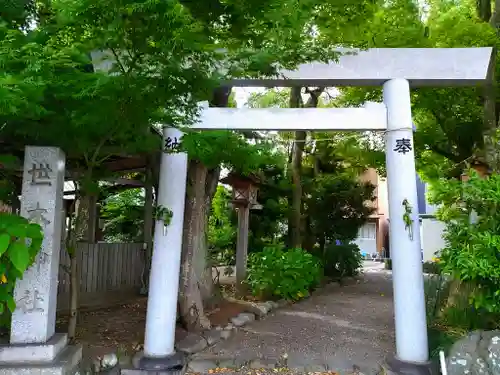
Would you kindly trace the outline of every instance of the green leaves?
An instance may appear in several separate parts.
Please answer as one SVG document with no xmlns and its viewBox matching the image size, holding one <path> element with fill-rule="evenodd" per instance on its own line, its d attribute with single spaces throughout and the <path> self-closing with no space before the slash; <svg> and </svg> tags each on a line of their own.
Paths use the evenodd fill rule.
<svg viewBox="0 0 500 375">
<path fill-rule="evenodd" d="M 30 263 L 30 253 L 28 248 L 24 242 L 18 240 L 14 242 L 9 246 L 8 255 L 9 259 L 15 268 L 22 274 L 28 267 Z"/>
<path fill-rule="evenodd" d="M 446 244 L 440 255 L 440 265 L 444 273 L 450 274 L 455 278 L 461 281 L 475 286 L 470 292 L 470 302 L 475 305 L 477 309 L 488 311 L 496 314 L 500 314 L 500 297 L 497 292 L 500 288 L 500 237 L 499 233 L 500 223 L 500 175 L 494 174 L 486 178 L 481 178 L 477 173 L 470 171 L 468 180 L 463 182 L 443 179 L 432 184 L 431 198 L 433 203 L 441 205 L 437 213 L 438 218 L 446 223 L 446 228 L 444 236 Z M 472 220 L 472 214 L 478 219 Z"/>
<path fill-rule="evenodd" d="M 4 254 L 8 249 L 10 244 L 11 237 L 10 235 L 6 233 L 2 233 L 1 235 L 0 233 L 0 256 Z"/>
<path fill-rule="evenodd" d="M 6 306 L 12 312 L 15 308 L 15 303 L 13 297 L 13 293 L 16 279 L 22 277 L 24 273 L 33 263 L 41 247 L 43 239 L 43 233 L 42 229 L 38 224 L 30 223 L 26 218 L 16 215 L 5 213 L 0 213 L 0 315 L 4 314 Z"/>
<path fill-rule="evenodd" d="M 248 278 L 248 282 L 252 289 L 253 294 L 260 298 L 285 298 L 291 300 L 298 300 L 307 296 L 319 283 L 323 275 L 323 269 L 318 259 L 309 253 L 301 249 L 294 249 L 284 250 L 282 246 L 275 245 L 273 246 L 264 248 L 263 252 L 251 254 L 249 259 Z"/>
</svg>

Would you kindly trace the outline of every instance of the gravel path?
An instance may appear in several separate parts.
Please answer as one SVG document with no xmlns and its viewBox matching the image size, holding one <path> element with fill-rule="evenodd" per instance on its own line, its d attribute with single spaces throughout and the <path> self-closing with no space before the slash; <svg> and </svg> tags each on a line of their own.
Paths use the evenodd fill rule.
<svg viewBox="0 0 500 375">
<path fill-rule="evenodd" d="M 342 287 L 332 283 L 308 299 L 289 307 L 277 310 L 260 321 L 256 321 L 239 330 L 227 340 L 219 343 L 203 352 L 196 354 L 192 359 L 216 361 L 222 364 L 223 360 L 254 361 L 259 358 L 266 362 L 275 362 L 289 368 L 311 372 L 340 371 L 344 373 L 352 373 L 353 368 L 359 368 L 365 375 L 379 370 L 379 365 L 387 354 L 394 353 L 394 332 L 391 275 L 386 272 L 367 271 L 360 279 L 351 281 Z"/>
</svg>

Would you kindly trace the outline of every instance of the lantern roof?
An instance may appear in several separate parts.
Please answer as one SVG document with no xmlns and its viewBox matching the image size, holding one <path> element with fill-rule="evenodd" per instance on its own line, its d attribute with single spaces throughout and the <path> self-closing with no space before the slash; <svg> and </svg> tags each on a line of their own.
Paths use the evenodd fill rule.
<svg viewBox="0 0 500 375">
<path fill-rule="evenodd" d="M 229 185 L 236 188 L 246 188 L 252 185 L 257 186 L 261 184 L 260 178 L 255 174 L 251 174 L 245 175 L 232 171 L 228 175 L 220 180 L 221 183 Z"/>
</svg>

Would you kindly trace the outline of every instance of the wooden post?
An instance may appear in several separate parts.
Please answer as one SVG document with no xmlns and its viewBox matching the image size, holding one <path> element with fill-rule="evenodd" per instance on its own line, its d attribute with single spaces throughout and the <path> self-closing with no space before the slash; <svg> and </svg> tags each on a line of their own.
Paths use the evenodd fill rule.
<svg viewBox="0 0 500 375">
<path fill-rule="evenodd" d="M 247 204 L 238 206 L 238 229 L 237 240 L 236 263 L 236 291 L 237 297 L 245 297 L 247 291 L 246 284 L 247 256 L 248 250 L 248 242 L 249 220 L 250 206 Z"/>
<path fill-rule="evenodd" d="M 145 185 L 144 183 L 145 191 L 144 222 L 143 233 L 143 240 L 144 262 L 142 276 L 142 285 L 140 293 L 146 296 L 148 289 L 149 279 L 151 264 L 153 241 L 153 208 L 154 204 L 153 189 L 153 174 L 149 162 L 150 162 L 148 157 L 148 163 L 146 167 Z"/>
</svg>

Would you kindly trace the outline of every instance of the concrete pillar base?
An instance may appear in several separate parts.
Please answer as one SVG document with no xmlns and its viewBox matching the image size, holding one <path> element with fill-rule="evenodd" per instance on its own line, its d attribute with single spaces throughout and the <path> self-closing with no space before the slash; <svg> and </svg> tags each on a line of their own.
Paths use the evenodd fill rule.
<svg viewBox="0 0 500 375">
<path fill-rule="evenodd" d="M 419 363 L 403 361 L 394 356 L 386 358 L 383 367 L 386 375 L 436 375 L 440 374 L 439 368 L 438 364 L 430 361 L 423 363 Z"/>
<path fill-rule="evenodd" d="M 134 369 L 127 369 L 126 374 L 152 372 L 164 374 L 181 375 L 185 373 L 187 361 L 185 353 L 181 352 L 176 352 L 171 355 L 163 357 L 145 357 L 143 351 L 135 355 L 132 362 Z M 124 372 L 122 369 L 122 375 Z"/>
</svg>

